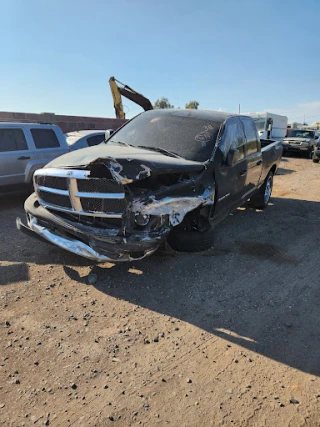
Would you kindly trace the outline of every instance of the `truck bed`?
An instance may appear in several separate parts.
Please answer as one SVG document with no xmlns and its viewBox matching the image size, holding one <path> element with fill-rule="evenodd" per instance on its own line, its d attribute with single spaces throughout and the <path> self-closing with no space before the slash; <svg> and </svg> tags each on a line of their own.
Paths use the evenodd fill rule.
<svg viewBox="0 0 320 427">
<path fill-rule="evenodd" d="M 271 139 L 260 139 L 262 151 L 263 151 L 263 147 L 264 148 L 271 145 L 271 144 L 278 143 L 279 141 Z"/>
<path fill-rule="evenodd" d="M 262 180 L 260 181 L 263 181 L 272 167 L 275 163 L 277 164 L 279 163 L 279 159 L 281 159 L 283 149 L 282 145 L 280 141 L 261 139 L 261 150 L 263 162 Z"/>
</svg>

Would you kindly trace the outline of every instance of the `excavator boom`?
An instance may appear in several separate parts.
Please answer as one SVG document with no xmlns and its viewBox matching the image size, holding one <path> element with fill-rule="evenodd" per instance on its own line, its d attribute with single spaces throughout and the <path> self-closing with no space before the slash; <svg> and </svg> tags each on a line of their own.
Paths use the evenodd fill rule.
<svg viewBox="0 0 320 427">
<path fill-rule="evenodd" d="M 125 114 L 123 108 L 122 99 L 121 97 L 123 96 L 140 106 L 146 111 L 148 110 L 152 110 L 153 108 L 152 104 L 149 99 L 145 97 L 141 94 L 137 92 L 133 89 L 117 80 L 113 77 L 109 78 L 109 82 L 113 99 L 117 119 L 125 119 Z M 121 85 L 119 87 L 118 83 Z"/>
</svg>

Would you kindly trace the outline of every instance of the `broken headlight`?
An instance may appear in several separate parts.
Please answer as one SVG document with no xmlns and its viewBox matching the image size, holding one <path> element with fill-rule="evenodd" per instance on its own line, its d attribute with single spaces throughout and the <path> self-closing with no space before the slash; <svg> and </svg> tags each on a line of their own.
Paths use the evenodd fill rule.
<svg viewBox="0 0 320 427">
<path fill-rule="evenodd" d="M 149 222 L 150 220 L 150 216 L 145 214 L 139 213 L 139 212 L 135 214 L 135 222 L 138 226 L 142 227 L 146 226 Z"/>
</svg>

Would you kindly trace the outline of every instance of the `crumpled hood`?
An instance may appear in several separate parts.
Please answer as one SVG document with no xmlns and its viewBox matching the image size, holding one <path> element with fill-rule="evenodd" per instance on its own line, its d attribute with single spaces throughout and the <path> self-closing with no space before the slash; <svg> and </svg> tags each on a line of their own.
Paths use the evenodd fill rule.
<svg viewBox="0 0 320 427">
<path fill-rule="evenodd" d="M 204 164 L 200 162 L 190 161 L 183 158 L 172 157 L 153 151 L 136 147 L 108 144 L 103 143 L 96 146 L 74 151 L 61 156 L 48 163 L 44 168 L 69 168 L 74 169 L 85 168 L 94 163 L 102 163 L 106 165 L 112 174 L 114 178 L 125 184 L 131 182 L 144 178 L 148 176 L 169 173 L 177 173 L 203 171 L 206 168 Z"/>
</svg>

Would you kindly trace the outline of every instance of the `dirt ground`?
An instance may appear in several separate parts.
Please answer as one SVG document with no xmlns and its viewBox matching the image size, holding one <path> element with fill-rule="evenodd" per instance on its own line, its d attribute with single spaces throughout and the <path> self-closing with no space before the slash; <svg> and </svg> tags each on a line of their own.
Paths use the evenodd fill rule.
<svg viewBox="0 0 320 427">
<path fill-rule="evenodd" d="M 66 252 L 24 236 L 15 229 L 15 217 L 23 214 L 23 196 L 0 200 L 0 426 L 7 426 L 158 426 L 168 425 L 175 426 L 320 426 L 320 166 L 302 158 L 289 157 L 283 159 L 274 187 L 272 203 L 264 212 L 241 208 L 217 227 L 215 247 L 206 252 L 196 254 L 158 253 L 140 262 L 112 266 L 108 263 L 97 266 Z"/>
</svg>

